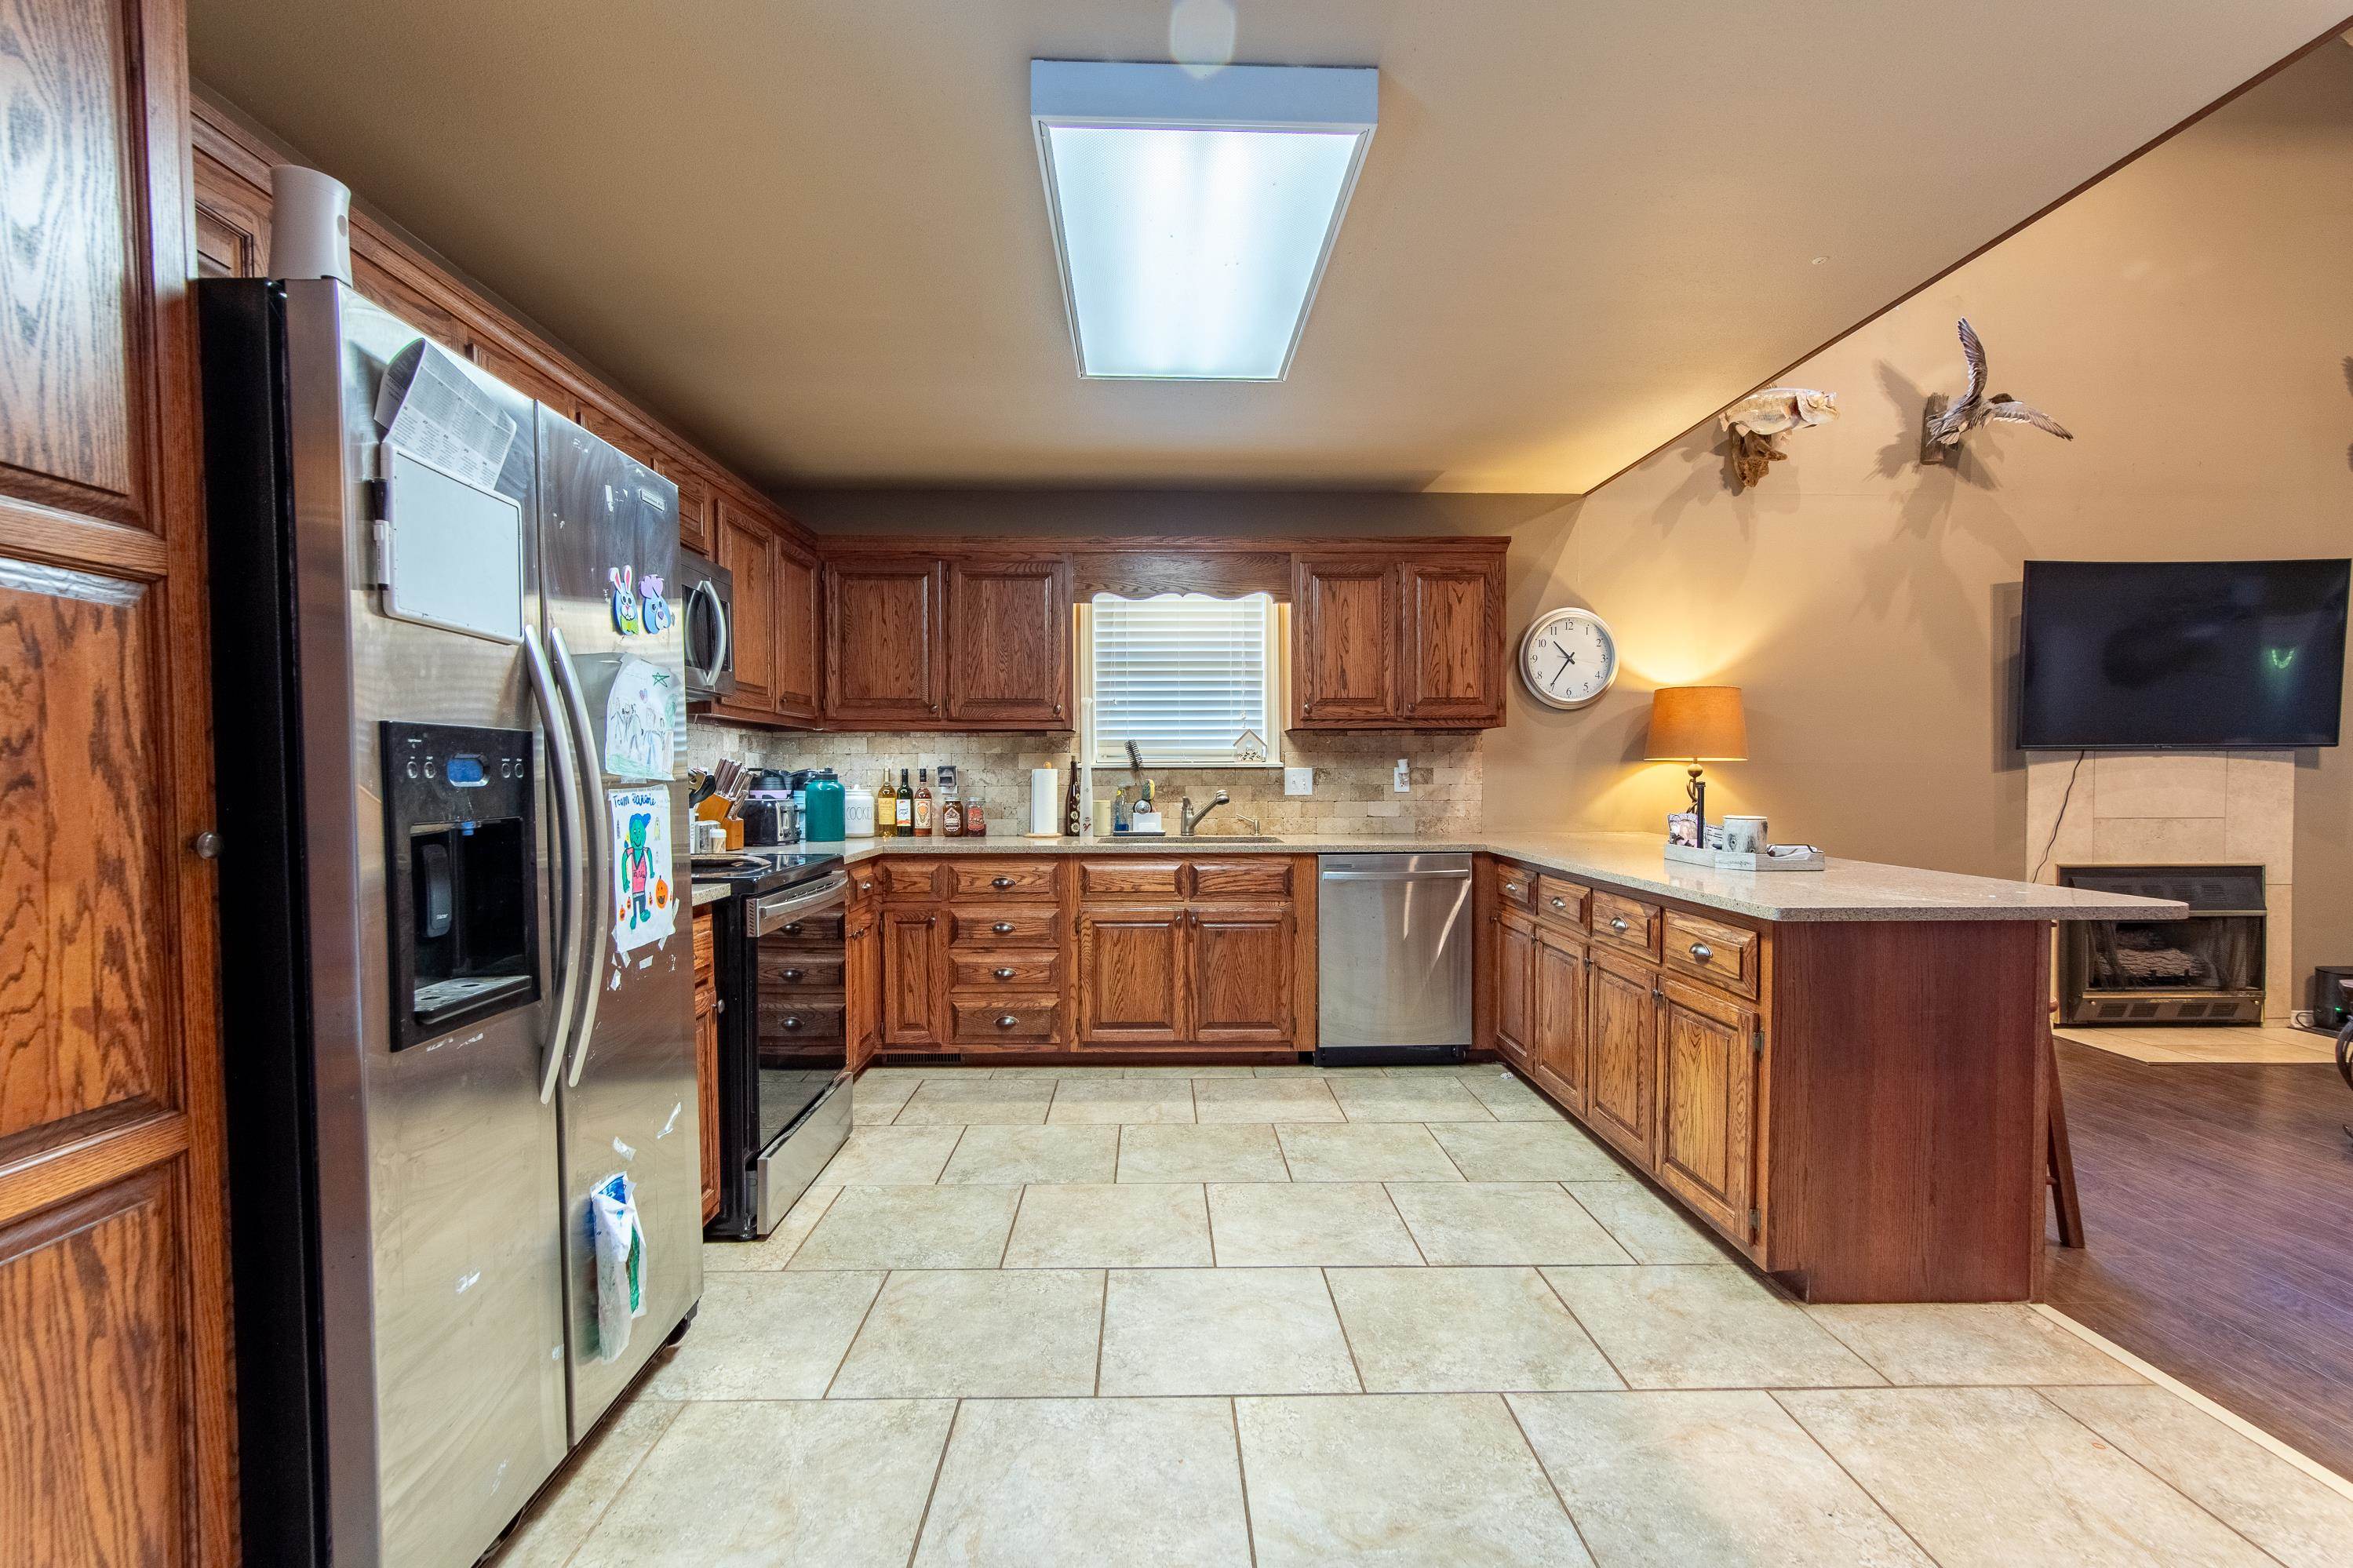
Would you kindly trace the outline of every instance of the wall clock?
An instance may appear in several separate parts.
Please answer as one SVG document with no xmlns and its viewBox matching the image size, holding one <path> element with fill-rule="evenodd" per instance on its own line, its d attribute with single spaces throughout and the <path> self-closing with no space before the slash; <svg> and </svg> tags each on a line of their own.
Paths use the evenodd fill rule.
<svg viewBox="0 0 2353 1568">
<path fill-rule="evenodd" d="M 1561 710 L 1575 710 L 1590 704 L 1609 689 L 1618 672 L 1619 658 L 1614 637 L 1605 622 L 1587 609 L 1566 607 L 1545 613 L 1533 623 L 1522 640 L 1519 659 L 1520 675 L 1531 693 L 1540 701 Z"/>
</svg>

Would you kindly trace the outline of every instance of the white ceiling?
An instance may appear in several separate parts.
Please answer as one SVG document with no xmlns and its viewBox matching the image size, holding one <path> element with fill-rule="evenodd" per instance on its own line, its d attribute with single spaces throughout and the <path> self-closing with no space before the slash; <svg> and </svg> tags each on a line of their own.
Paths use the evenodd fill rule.
<svg viewBox="0 0 2353 1568">
<path fill-rule="evenodd" d="M 1075 374 L 1026 112 L 1029 58 L 1166 58 L 1167 0 L 409 0 L 397 5 L 190 0 L 195 73 L 754 477 L 776 485 L 1254 485 L 1560 492 L 1585 490 L 2304 44 L 2344 26 L 2346 0 L 2102 0 L 2009 6 L 1691 0 L 1240 0 L 1237 60 L 1380 67 L 1382 121 L 1288 383 L 1273 386 L 1081 382 Z"/>
</svg>

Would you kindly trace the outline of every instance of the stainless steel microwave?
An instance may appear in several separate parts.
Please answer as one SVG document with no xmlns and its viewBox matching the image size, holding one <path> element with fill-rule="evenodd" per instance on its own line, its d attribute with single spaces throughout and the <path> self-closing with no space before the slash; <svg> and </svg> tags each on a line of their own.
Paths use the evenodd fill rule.
<svg viewBox="0 0 2353 1568">
<path fill-rule="evenodd" d="M 735 689 L 735 650 L 733 622 L 732 574 L 725 568 L 686 550 L 678 555 L 677 577 L 683 626 L 686 692 L 689 700 L 723 700 Z"/>
</svg>

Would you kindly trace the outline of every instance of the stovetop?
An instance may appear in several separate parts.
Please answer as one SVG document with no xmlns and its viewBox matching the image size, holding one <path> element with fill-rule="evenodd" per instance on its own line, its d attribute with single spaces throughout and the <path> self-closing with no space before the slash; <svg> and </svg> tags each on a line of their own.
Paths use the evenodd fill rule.
<svg viewBox="0 0 2353 1568">
<path fill-rule="evenodd" d="M 835 853 L 806 853 L 788 847 L 751 847 L 723 857 L 695 857 L 691 876 L 696 883 L 725 883 L 740 894 L 762 895 L 818 879 L 843 865 L 843 857 Z"/>
</svg>

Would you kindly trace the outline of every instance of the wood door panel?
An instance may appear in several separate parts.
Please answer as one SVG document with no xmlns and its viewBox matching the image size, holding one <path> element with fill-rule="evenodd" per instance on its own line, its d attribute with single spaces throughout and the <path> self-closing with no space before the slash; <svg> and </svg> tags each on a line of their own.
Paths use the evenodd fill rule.
<svg viewBox="0 0 2353 1568">
<path fill-rule="evenodd" d="M 952 942 L 957 948 L 991 947 L 1050 948 L 1057 940 L 1062 921 L 1059 911 L 1050 905 L 1031 904 L 987 908 L 960 907 L 952 913 Z"/>
<path fill-rule="evenodd" d="M 1514 1062 L 1526 1063 L 1534 1026 L 1534 924 L 1528 918 L 1508 909 L 1498 912 L 1493 928 L 1496 939 L 1495 1012 L 1494 1031 L 1497 1045 Z"/>
<path fill-rule="evenodd" d="M 881 1039 L 891 1047 L 936 1045 L 941 1040 L 938 922 L 934 910 L 886 909 L 881 915 Z"/>
<path fill-rule="evenodd" d="M 873 908 L 854 903 L 845 918 L 845 952 L 844 1024 L 847 1068 L 855 1073 L 871 1060 L 882 1043 L 881 988 L 882 966 L 880 920 Z"/>
<path fill-rule="evenodd" d="M 950 722 L 1021 724 L 1054 729 L 1067 725 L 1071 703 L 1073 629 L 1070 568 L 1062 560 L 1008 561 L 975 559 L 948 562 L 945 584 L 946 716 Z"/>
<path fill-rule="evenodd" d="M 1293 1039 L 1294 916 L 1288 906 L 1208 906 L 1189 913 L 1191 1037 L 1204 1044 L 1287 1044 Z"/>
<path fill-rule="evenodd" d="M 819 566 L 816 556 L 778 535 L 776 539 L 776 589 L 772 632 L 774 653 L 771 666 L 774 706 L 779 717 L 814 725 L 820 710 Z"/>
<path fill-rule="evenodd" d="M 1671 909 L 1663 916 L 1662 955 L 1666 967 L 1754 1001 L 1758 996 L 1763 942 L 1759 931 L 1733 926 Z"/>
<path fill-rule="evenodd" d="M 1656 1173 L 1664 1185 L 1738 1242 L 1748 1242 L 1753 1163 L 1754 1014 L 1725 1000 L 1669 978 L 1662 983 L 1657 1074 L 1658 1123 Z"/>
<path fill-rule="evenodd" d="M 1586 1028 L 1586 960 L 1584 944 L 1567 940 L 1540 926 L 1536 933 L 1534 952 L 1533 1016 L 1528 1055 L 1531 1070 L 1569 1110 L 1582 1115 L 1587 1102 L 1588 1053 Z"/>
<path fill-rule="evenodd" d="M 936 724 L 943 713 L 939 677 L 940 567 L 929 558 L 887 557 L 828 563 L 824 570 L 826 669 L 824 711 L 829 722 L 882 727 Z"/>
<path fill-rule="evenodd" d="M 1647 1169 L 1654 1163 L 1657 1004 L 1653 973 L 1595 948 L 1586 967 L 1588 992 L 1588 1124 Z"/>
<path fill-rule="evenodd" d="M 471 342 L 472 358 L 476 365 L 522 395 L 543 404 L 565 417 L 576 420 L 582 411 L 582 398 L 577 389 L 550 374 L 503 344 L 477 336 Z"/>
<path fill-rule="evenodd" d="M 14 1392 L 0 1406 L 0 1518 L 7 1521 L 0 1561 L 26 1564 L 173 1564 L 188 1562 L 181 1425 L 185 1400 L 175 1347 L 181 1333 L 173 1180 L 160 1171 L 151 1171 L 0 1230 L 0 1385 Z"/>
<path fill-rule="evenodd" d="M 1187 1039 L 1185 1010 L 1186 972 L 1183 952 L 1186 911 L 1174 907 L 1082 910 L 1078 918 L 1079 1040 L 1089 1045 L 1176 1043 Z"/>
<path fill-rule="evenodd" d="M 775 711 L 777 650 L 776 608 L 780 603 L 778 542 L 772 531 L 723 496 L 715 503 L 715 535 L 718 563 L 732 574 L 736 686 L 723 708 L 765 716 Z"/>
<path fill-rule="evenodd" d="M 1294 865 L 1292 857 L 1267 854 L 1223 861 L 1197 860 L 1190 862 L 1190 898 L 1201 900 L 1237 899 L 1252 900 L 1286 900 L 1293 896 Z"/>
<path fill-rule="evenodd" d="M 470 357 L 469 326 L 441 302 L 401 279 L 394 270 L 374 260 L 356 248 L 352 258 L 354 290 L 459 357 Z"/>
<path fill-rule="evenodd" d="M 163 925 L 172 918 L 160 881 L 153 814 L 144 807 L 158 764 L 151 747 L 151 595 L 110 577 L 0 563 L 0 754 L 9 758 L 5 788 L 0 788 L 0 947 L 12 956 L 0 977 L 0 1150 L 66 1137 L 77 1117 L 141 1100 L 174 1099 L 162 1066 Z"/>
<path fill-rule="evenodd" d="M 140 436 L 147 353 L 137 327 L 148 293 L 131 216 L 145 205 L 134 137 L 144 120 L 131 101 L 124 14 L 112 4 L 7 0 L 0 5 L 0 37 L 7 39 L 0 94 L 0 189 L 8 192 L 7 241 L 0 247 L 0 312 L 6 321 L 6 349 L 0 355 L 0 463 L 111 497 L 132 499 L 144 461 Z M 176 160 L 182 149 L 165 146 L 159 154 Z"/>
<path fill-rule="evenodd" d="M 1050 858 L 1015 860 L 952 860 L 944 867 L 950 897 L 999 900 L 1053 899 L 1058 895 L 1058 866 Z"/>
<path fill-rule="evenodd" d="M 1409 721 L 1500 722 L 1503 710 L 1503 572 L 1500 561 L 1437 563 L 1409 563 L 1403 567 L 1400 585 L 1403 637 L 1399 665 L 1399 716 Z"/>
<path fill-rule="evenodd" d="M 1397 621 L 1397 571 L 1385 557 L 1302 559 L 1296 567 L 1293 646 L 1296 722 L 1338 724 L 1383 721 L 1395 717 L 1397 701 L 1394 653 Z"/>
<path fill-rule="evenodd" d="M 1079 893 L 1082 900 L 1133 897 L 1168 900 L 1181 897 L 1182 861 L 1123 857 L 1114 858 L 1082 860 L 1079 869 Z"/>
</svg>

